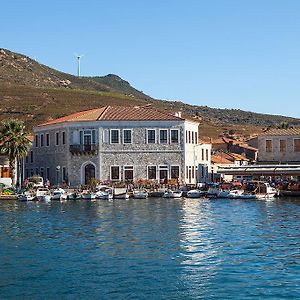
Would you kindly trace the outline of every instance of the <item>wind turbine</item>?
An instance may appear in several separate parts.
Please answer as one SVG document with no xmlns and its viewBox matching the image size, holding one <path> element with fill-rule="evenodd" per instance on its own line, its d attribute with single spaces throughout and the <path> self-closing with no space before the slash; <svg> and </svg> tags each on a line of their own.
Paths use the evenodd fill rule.
<svg viewBox="0 0 300 300">
<path fill-rule="evenodd" d="M 74 53 L 77 58 L 77 76 L 80 77 L 80 62 L 81 58 L 85 55 L 81 54 L 83 55 L 79 55 L 75 53 Z"/>
</svg>

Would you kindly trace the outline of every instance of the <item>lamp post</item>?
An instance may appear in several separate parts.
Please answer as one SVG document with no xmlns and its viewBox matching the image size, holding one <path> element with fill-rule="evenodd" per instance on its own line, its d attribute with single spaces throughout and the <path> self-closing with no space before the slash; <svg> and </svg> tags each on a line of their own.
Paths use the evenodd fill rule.
<svg viewBox="0 0 300 300">
<path fill-rule="evenodd" d="M 57 186 L 59 186 L 59 177 L 60 167 L 58 164 L 56 167 L 56 178 Z"/>
</svg>

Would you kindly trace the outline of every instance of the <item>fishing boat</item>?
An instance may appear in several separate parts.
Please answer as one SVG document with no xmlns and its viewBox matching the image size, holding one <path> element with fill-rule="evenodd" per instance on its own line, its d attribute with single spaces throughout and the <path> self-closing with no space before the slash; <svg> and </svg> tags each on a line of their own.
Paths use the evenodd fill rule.
<svg viewBox="0 0 300 300">
<path fill-rule="evenodd" d="M 126 188 L 114 188 L 113 191 L 113 198 L 116 199 L 121 199 L 125 200 L 130 198 L 130 194 L 128 192 Z"/>
<path fill-rule="evenodd" d="M 231 199 L 256 199 L 256 195 L 253 193 L 247 192 L 243 190 L 235 189 L 237 190 L 231 190 L 229 193 L 228 198 Z"/>
<path fill-rule="evenodd" d="M 94 200 L 96 198 L 96 194 L 89 190 L 84 190 L 81 194 L 81 198 L 84 200 Z"/>
<path fill-rule="evenodd" d="M 38 201 L 43 201 L 47 202 L 51 200 L 51 194 L 48 188 L 42 187 L 41 187 L 37 189 L 36 193 L 36 197 Z"/>
<path fill-rule="evenodd" d="M 189 198 L 199 198 L 205 195 L 205 192 L 203 191 L 201 191 L 197 189 L 193 189 L 189 191 L 188 191 L 186 196 Z"/>
<path fill-rule="evenodd" d="M 165 198 L 181 198 L 183 193 L 183 192 L 179 190 L 175 191 L 171 190 L 166 190 L 162 197 Z"/>
<path fill-rule="evenodd" d="M 79 200 L 81 199 L 81 195 L 78 191 L 74 191 L 67 194 L 67 199 L 70 200 Z"/>
<path fill-rule="evenodd" d="M 133 198 L 136 199 L 144 199 L 148 198 L 148 192 L 145 190 L 134 190 L 133 193 Z"/>
<path fill-rule="evenodd" d="M 18 200 L 21 201 L 33 201 L 35 197 L 35 194 L 29 191 L 26 191 L 24 192 L 18 196 Z"/>
<path fill-rule="evenodd" d="M 267 182 L 258 181 L 254 181 L 249 183 L 248 182 L 247 190 L 254 193 L 256 199 L 263 200 L 273 199 L 278 195 L 278 191 Z M 250 190 L 249 188 L 250 186 Z"/>
<path fill-rule="evenodd" d="M 67 200 L 67 194 L 64 189 L 60 188 L 56 189 L 52 192 L 52 195 L 51 200 L 62 201 Z"/>
<path fill-rule="evenodd" d="M 148 192 L 148 197 L 151 197 L 160 198 L 164 195 L 165 191 L 161 190 L 155 190 L 157 191 L 152 191 Z"/>
<path fill-rule="evenodd" d="M 98 187 L 96 192 L 95 195 L 97 199 L 105 200 L 109 200 L 113 199 L 113 192 L 111 188 L 106 186 L 101 186 L 99 187 Z"/>
</svg>

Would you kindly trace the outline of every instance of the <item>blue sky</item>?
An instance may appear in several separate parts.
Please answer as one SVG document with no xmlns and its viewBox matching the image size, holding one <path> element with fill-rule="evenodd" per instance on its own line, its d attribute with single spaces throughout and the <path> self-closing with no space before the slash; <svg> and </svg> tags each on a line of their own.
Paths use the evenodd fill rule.
<svg viewBox="0 0 300 300">
<path fill-rule="evenodd" d="M 1 1 L 0 47 L 28 55 L 42 63 L 68 73 L 76 74 L 76 60 L 74 53 L 84 54 L 81 67 L 82 75 L 90 76 L 114 73 L 128 81 L 135 87 L 156 98 L 176 100 L 197 105 L 225 108 L 237 108 L 251 111 L 300 117 L 300 107 L 298 103 L 300 96 L 300 1 L 292 0 L 159 0 L 60 1 L 19 1 Z"/>
</svg>

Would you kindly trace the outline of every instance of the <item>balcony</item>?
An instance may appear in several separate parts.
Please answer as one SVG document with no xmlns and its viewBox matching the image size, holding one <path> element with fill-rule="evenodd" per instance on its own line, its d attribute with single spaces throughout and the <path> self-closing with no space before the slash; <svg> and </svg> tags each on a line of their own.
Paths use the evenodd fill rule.
<svg viewBox="0 0 300 300">
<path fill-rule="evenodd" d="M 96 155 L 98 150 L 98 145 L 96 144 L 83 144 L 79 145 L 70 145 L 70 151 L 72 155 Z"/>
</svg>

